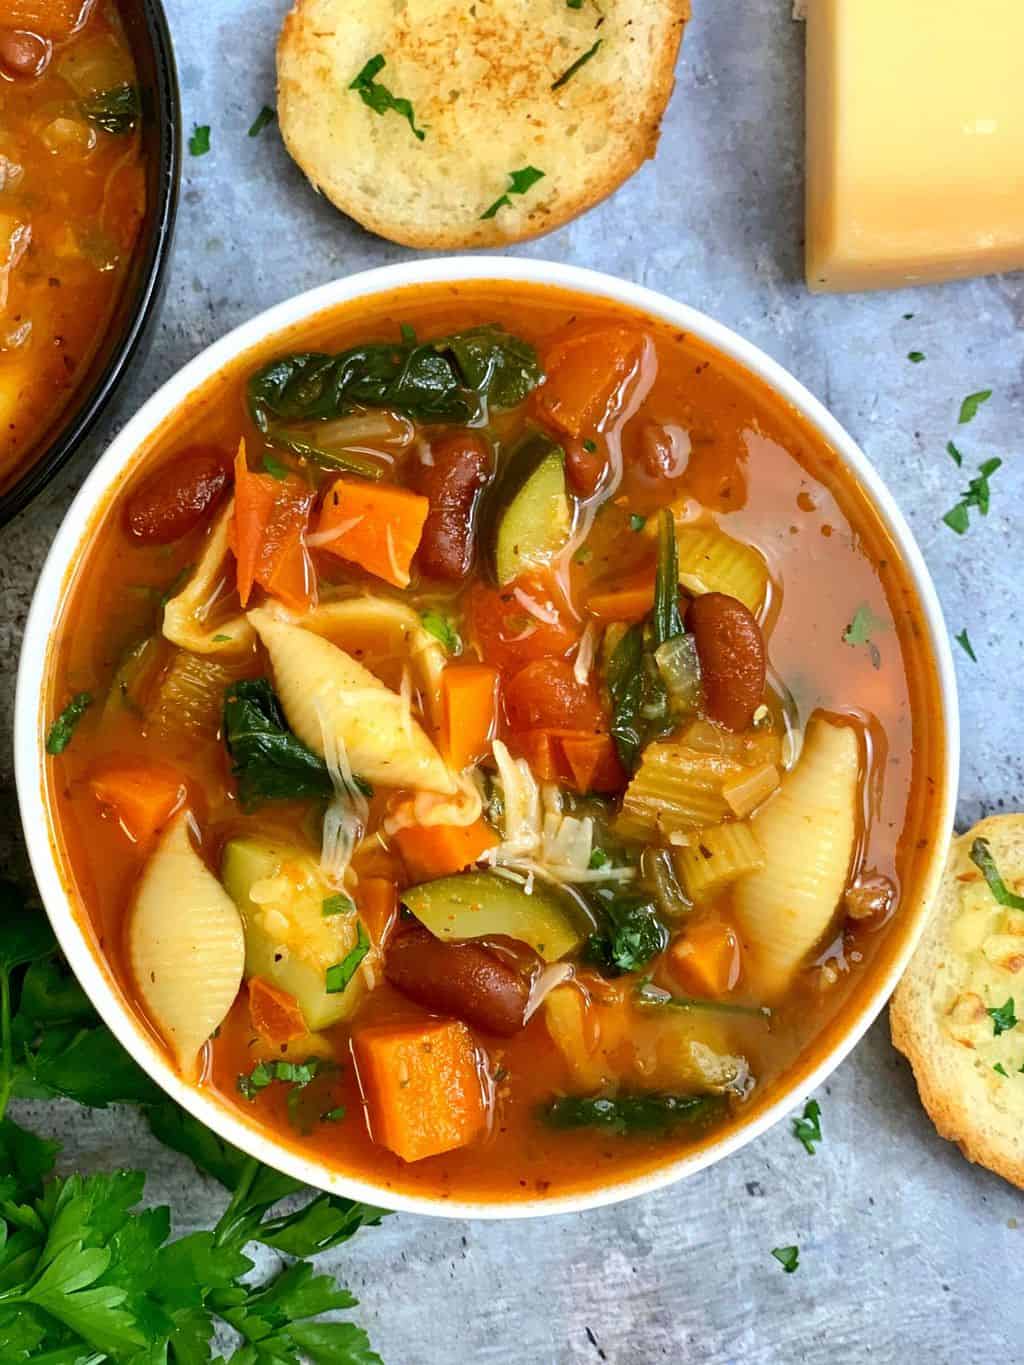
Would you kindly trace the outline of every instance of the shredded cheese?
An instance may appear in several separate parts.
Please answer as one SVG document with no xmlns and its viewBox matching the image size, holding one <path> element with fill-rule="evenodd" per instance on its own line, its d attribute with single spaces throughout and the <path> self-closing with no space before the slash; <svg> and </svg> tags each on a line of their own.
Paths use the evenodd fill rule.
<svg viewBox="0 0 1024 1365">
<path fill-rule="evenodd" d="M 581 685 L 585 685 L 588 681 L 593 668 L 600 628 L 595 620 L 590 620 L 587 624 L 578 646 L 573 668 L 574 680 Z"/>
<path fill-rule="evenodd" d="M 512 595 L 527 613 L 543 624 L 557 627 L 560 623 L 559 615 L 553 604 L 541 605 L 520 587 L 514 587 Z"/>
</svg>

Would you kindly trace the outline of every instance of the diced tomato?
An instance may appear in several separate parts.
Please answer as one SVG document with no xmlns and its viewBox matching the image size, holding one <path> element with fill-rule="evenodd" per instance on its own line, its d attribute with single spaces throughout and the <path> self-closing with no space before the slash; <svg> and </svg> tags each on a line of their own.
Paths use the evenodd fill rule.
<svg viewBox="0 0 1024 1365">
<path fill-rule="evenodd" d="M 290 474 L 283 478 L 251 472 L 248 468 L 243 440 L 235 460 L 235 501 L 231 543 L 237 560 L 238 591 L 244 608 L 256 583 L 291 610 L 304 611 L 315 605 L 317 595 L 315 575 L 305 542 L 305 533 L 315 493 L 298 475 Z"/>
<path fill-rule="evenodd" d="M 607 729 L 607 716 L 594 687 L 589 683 L 579 683 L 575 678 L 572 664 L 567 659 L 545 659 L 531 662 L 517 671 L 506 685 L 505 700 L 508 723 L 511 730 L 560 729 L 599 731 Z"/>
<path fill-rule="evenodd" d="M 466 619 L 469 636 L 479 648 L 485 661 L 507 673 L 534 659 L 563 657 L 579 639 L 582 627 L 571 616 L 561 597 L 546 574 L 531 573 L 498 590 L 477 581 L 466 598 Z"/>
</svg>

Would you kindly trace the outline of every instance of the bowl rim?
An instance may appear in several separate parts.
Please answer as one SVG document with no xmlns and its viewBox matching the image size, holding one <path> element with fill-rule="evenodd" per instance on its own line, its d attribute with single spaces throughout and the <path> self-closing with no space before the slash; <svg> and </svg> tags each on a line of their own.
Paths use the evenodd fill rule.
<svg viewBox="0 0 1024 1365">
<path fill-rule="evenodd" d="M 67 513 L 48 553 L 28 614 L 18 674 L 15 704 L 15 775 L 20 812 L 32 869 L 60 946 L 107 1026 L 160 1087 L 195 1117 L 243 1151 L 309 1185 L 393 1210 L 454 1218 L 511 1219 L 579 1212 L 658 1190 L 725 1157 L 757 1138 L 816 1089 L 850 1052 L 880 1012 L 915 948 L 940 877 L 954 813 L 959 765 L 959 722 L 953 658 L 936 591 L 914 536 L 877 472 L 836 419 L 780 364 L 727 327 L 668 296 L 597 271 L 554 262 L 489 256 L 457 256 L 400 262 L 343 277 L 283 301 L 236 328 L 192 359 L 143 404 L 97 461 Z M 57 618 L 69 569 L 102 504 L 147 438 L 193 391 L 237 356 L 272 335 L 334 307 L 407 286 L 468 281 L 553 286 L 626 305 L 695 334 L 745 367 L 798 410 L 822 435 L 860 482 L 894 541 L 918 594 L 935 663 L 945 744 L 943 780 L 937 810 L 937 838 L 923 876 L 915 924 L 837 1041 L 810 1070 L 798 1069 L 790 1086 L 781 1084 L 774 1102 L 723 1136 L 650 1171 L 594 1189 L 551 1198 L 506 1202 L 482 1199 L 454 1200 L 400 1192 L 338 1171 L 275 1142 L 208 1095 L 185 1084 L 153 1041 L 121 1002 L 111 978 L 77 920 L 51 835 L 46 789 L 43 706 L 52 624 Z"/>
<path fill-rule="evenodd" d="M 33 500 L 70 459 L 97 422 L 131 362 L 157 306 L 168 265 L 178 202 L 181 166 L 181 100 L 172 42 L 162 0 L 142 0 L 141 9 L 146 32 L 152 48 L 155 70 L 154 111 L 157 128 L 157 200 L 149 224 L 130 307 L 123 322 L 120 339 L 89 386 L 80 390 L 57 422 L 50 440 L 45 440 L 40 452 L 0 496 L 0 528 L 8 523 Z"/>
</svg>

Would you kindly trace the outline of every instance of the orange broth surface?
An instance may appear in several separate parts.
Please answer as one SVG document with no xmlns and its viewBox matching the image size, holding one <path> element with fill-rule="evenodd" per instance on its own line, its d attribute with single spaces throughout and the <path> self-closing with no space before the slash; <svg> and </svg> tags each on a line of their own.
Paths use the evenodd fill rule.
<svg viewBox="0 0 1024 1365">
<path fill-rule="evenodd" d="M 645 396 L 597 438 L 621 449 L 625 474 L 614 496 L 596 513 L 584 557 L 574 552 L 568 570 L 571 600 L 580 617 L 590 585 L 652 562 L 653 539 L 638 519 L 689 499 L 731 536 L 760 550 L 771 571 L 770 601 L 762 616 L 773 679 L 789 687 L 801 725 L 818 709 L 857 725 L 864 755 L 856 849 L 850 875 L 886 878 L 895 895 L 885 914 L 858 921 L 838 914 L 826 939 L 769 1015 L 707 1015 L 715 1045 L 746 1057 L 754 1084 L 710 1121 L 651 1135 L 553 1129 L 538 1119 L 538 1107 L 578 1087 L 539 1010 L 512 1038 L 476 1034 L 487 1113 L 486 1134 L 467 1146 L 409 1163 L 373 1140 L 349 1046 L 349 1023 L 328 1033 L 341 1071 L 329 1081 L 329 1107 L 345 1106 L 346 1117 L 298 1132 L 288 1118 L 286 1085 L 270 1085 L 249 1102 L 238 1093 L 237 1078 L 253 1068 L 255 1038 L 243 990 L 206 1052 L 201 1083 L 273 1139 L 386 1189 L 434 1197 L 516 1201 L 588 1190 L 659 1166 L 749 1117 L 831 1046 L 902 942 L 904 917 L 917 906 L 937 822 L 944 757 L 936 679 L 920 603 L 886 531 L 865 495 L 811 425 L 757 379 L 696 338 L 607 302 L 542 287 L 477 282 L 419 287 L 358 302 L 316 317 L 233 362 L 166 421 L 98 515 L 72 572 L 54 640 L 45 712 L 48 724 L 74 693 L 95 697 L 64 753 L 50 761 L 49 797 L 60 861 L 83 919 L 136 1019 L 155 1039 L 125 959 L 125 922 L 149 848 L 137 847 L 90 787 L 90 775 L 112 757 L 159 763 L 183 775 L 205 859 L 214 870 L 227 839 L 253 829 L 317 849 L 309 802 L 273 803 L 242 813 L 216 717 L 205 734 L 178 732 L 152 709 L 152 683 L 122 687 L 115 673 L 138 642 L 158 635 L 162 601 L 199 559 L 208 523 L 169 545 L 142 546 L 124 530 L 125 502 L 141 478 L 200 442 L 232 454 L 244 436 L 251 458 L 261 439 L 246 411 L 245 382 L 255 368 L 288 351 L 339 350 L 370 339 L 396 339 L 403 323 L 424 339 L 495 321 L 550 356 L 552 339 L 611 324 L 641 329 L 649 339 Z M 467 588 L 414 580 L 403 593 L 318 550 L 313 551 L 323 592 L 369 589 L 446 611 L 461 627 L 468 659 L 480 651 L 461 609 Z M 660 480 L 642 475 L 644 425 L 652 423 L 690 433 L 690 456 L 679 476 Z M 379 977 L 353 1027 L 425 1013 Z M 355 871 L 409 882 L 394 851 L 378 845 L 356 854 Z M 636 985 L 630 975 L 604 982 L 586 971 L 595 1018 Z M 260 646 L 233 667 L 233 676 L 260 677 L 269 671 Z M 730 919 L 729 890 L 687 920 Z M 650 1011 L 633 1010 L 632 1037 L 639 1045 L 658 1025 Z M 397 687 L 402 660 L 377 661 L 383 681 Z M 757 1002 L 757 981 L 741 976 L 735 998 Z M 158 639 L 156 677 L 173 652 Z M 655 981 L 673 987 L 662 966 L 654 965 Z M 850 624 L 871 621 L 867 641 Z M 238 611 L 236 598 L 215 611 Z"/>
<path fill-rule="evenodd" d="M 46 12 L 14 0 L 0 12 L 0 488 L 17 475 L 74 395 L 101 342 L 125 284 L 146 205 L 145 168 L 140 136 L 135 64 L 117 7 L 109 2 L 80 6 L 85 20 L 68 31 L 72 6 L 55 7 L 53 24 L 31 17 Z"/>
</svg>

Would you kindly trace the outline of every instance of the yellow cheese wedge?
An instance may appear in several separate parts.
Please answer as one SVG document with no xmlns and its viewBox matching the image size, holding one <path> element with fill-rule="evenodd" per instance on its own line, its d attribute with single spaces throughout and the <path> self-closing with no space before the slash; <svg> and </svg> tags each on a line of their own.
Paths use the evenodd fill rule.
<svg viewBox="0 0 1024 1365">
<path fill-rule="evenodd" d="M 813 291 L 863 290 L 945 280 L 1024 267 L 1024 2 L 1018 0 L 854 0 L 811 0 L 807 7 L 807 283 Z"/>
</svg>

